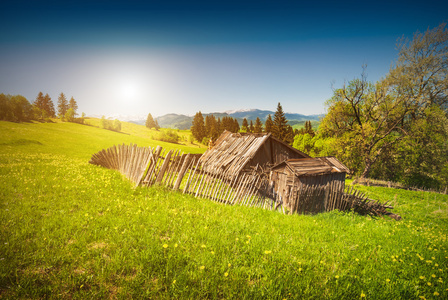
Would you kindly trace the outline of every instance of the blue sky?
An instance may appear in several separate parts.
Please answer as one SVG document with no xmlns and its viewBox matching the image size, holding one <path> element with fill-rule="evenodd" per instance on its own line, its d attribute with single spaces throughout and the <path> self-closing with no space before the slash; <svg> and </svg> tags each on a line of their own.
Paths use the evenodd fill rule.
<svg viewBox="0 0 448 300">
<path fill-rule="evenodd" d="M 424 31 L 448 20 L 448 4 L 443 1 L 345 1 L 165 1 L 36 1 L 8 0 L 0 2 L 0 92 L 7 94 L 21 94 L 32 102 L 40 91 L 50 94 L 55 104 L 60 91 L 77 100 L 80 112 L 101 115 L 123 114 L 130 115 L 145 115 L 149 112 L 158 117 L 167 113 L 193 114 L 198 111 L 209 112 L 254 108 L 275 110 L 279 101 L 285 111 L 306 114 L 325 113 L 325 101 L 331 97 L 333 89 L 360 75 L 363 64 L 367 65 L 368 80 L 375 81 L 385 75 L 397 57 L 396 40 L 403 35 L 410 38 L 415 31 Z"/>
</svg>

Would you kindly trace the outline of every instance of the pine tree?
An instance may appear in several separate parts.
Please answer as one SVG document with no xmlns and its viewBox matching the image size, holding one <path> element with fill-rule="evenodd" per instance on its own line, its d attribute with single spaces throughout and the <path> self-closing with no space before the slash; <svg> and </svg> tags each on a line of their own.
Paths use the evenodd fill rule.
<svg viewBox="0 0 448 300">
<path fill-rule="evenodd" d="M 159 131 L 160 127 L 158 123 L 157 117 L 155 120 L 154 118 L 155 126 L 156 131 Z"/>
<path fill-rule="evenodd" d="M 252 133 L 254 133 L 254 127 L 253 122 L 254 121 L 250 120 L 250 124 L 248 129 L 250 129 L 248 131 Z"/>
<path fill-rule="evenodd" d="M 217 126 L 218 136 L 219 136 L 223 133 L 224 129 L 223 131 L 223 126 L 220 118 L 218 118 L 217 121 Z"/>
<path fill-rule="evenodd" d="M 248 126 L 249 128 L 248 122 L 246 118 L 244 118 L 242 122 L 241 131 L 244 132 L 248 132 L 249 130 Z"/>
<path fill-rule="evenodd" d="M 254 133 L 262 133 L 262 123 L 259 117 L 257 117 L 255 123 L 254 129 Z"/>
<path fill-rule="evenodd" d="M 282 104 L 278 103 L 277 109 L 274 115 L 273 125 L 272 132 L 273 136 L 284 142 L 288 142 L 289 139 L 288 136 L 291 133 L 288 129 L 287 119 L 286 118 L 281 105 Z"/>
<path fill-rule="evenodd" d="M 203 138 L 206 136 L 206 132 L 204 123 L 204 119 L 202 113 L 199 111 L 194 117 L 191 129 L 193 137 L 199 142 L 202 142 Z"/>
<path fill-rule="evenodd" d="M 61 119 L 64 118 L 67 111 L 69 107 L 67 99 L 65 95 L 61 92 L 58 98 L 57 106 L 58 112 L 58 114 Z"/>
<path fill-rule="evenodd" d="M 78 107 L 77 103 L 73 97 L 72 96 L 69 102 L 69 108 L 73 109 L 73 110 L 75 114 L 76 117 L 77 113 Z"/>
<path fill-rule="evenodd" d="M 231 118 L 233 124 L 231 129 L 230 131 L 234 133 L 235 133 L 239 132 L 240 128 L 239 124 L 236 118 Z"/>
<path fill-rule="evenodd" d="M 42 92 L 39 92 L 33 104 L 36 109 L 35 110 L 35 114 L 38 119 L 45 119 L 47 116 L 44 105 L 44 96 Z"/>
<path fill-rule="evenodd" d="M 147 120 L 146 118 L 145 126 L 150 129 L 152 128 L 156 128 L 157 127 L 155 122 L 151 114 L 152 113 L 148 113 Z"/>
<path fill-rule="evenodd" d="M 55 114 L 55 110 L 53 102 L 48 94 L 48 93 L 44 95 L 43 101 L 43 105 L 44 109 L 48 115 L 49 117 L 53 117 L 53 119 L 56 115 Z"/>
<path fill-rule="evenodd" d="M 269 114 L 265 123 L 265 132 L 268 133 L 272 133 L 273 131 L 273 122 L 270 114 Z"/>
</svg>

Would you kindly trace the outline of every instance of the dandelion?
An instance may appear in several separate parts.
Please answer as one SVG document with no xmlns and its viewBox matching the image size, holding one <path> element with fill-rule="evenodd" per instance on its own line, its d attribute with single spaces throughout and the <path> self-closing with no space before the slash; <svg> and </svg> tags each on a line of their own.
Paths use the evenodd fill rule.
<svg viewBox="0 0 448 300">
<path fill-rule="evenodd" d="M 266 254 L 270 254 L 273 252 L 270 250 L 265 250 L 264 253 Z"/>
<path fill-rule="evenodd" d="M 390 279 L 386 279 L 386 282 L 389 283 L 390 281 Z"/>
<path fill-rule="evenodd" d="M 206 248 L 206 247 L 203 243 L 201 246 L 202 248 Z"/>
<path fill-rule="evenodd" d="M 251 236 L 250 235 L 246 235 L 247 238 L 250 239 L 251 239 Z"/>
<path fill-rule="evenodd" d="M 213 251 L 211 251 L 211 254 L 214 255 L 216 253 Z"/>
<path fill-rule="evenodd" d="M 367 295 L 363 292 L 361 292 L 361 296 L 360 294 L 361 298 L 365 298 L 366 296 Z"/>
<path fill-rule="evenodd" d="M 228 272 L 225 272 L 224 275 L 226 278 L 228 276 Z"/>
<path fill-rule="evenodd" d="M 420 276 L 419 278 L 423 280 L 424 278 L 425 280 L 425 276 Z"/>
<path fill-rule="evenodd" d="M 246 241 L 246 244 L 249 244 L 249 241 Z"/>
<path fill-rule="evenodd" d="M 175 245 L 174 243 L 174 247 L 177 248 L 178 246 L 177 242 Z"/>
<path fill-rule="evenodd" d="M 201 267 L 198 269 L 203 270 L 205 269 L 205 266 L 199 266 Z"/>
<path fill-rule="evenodd" d="M 172 284 L 175 284 L 176 283 L 176 279 L 175 281 L 174 279 Z"/>
<path fill-rule="evenodd" d="M 339 275 L 336 275 L 335 278 L 338 279 L 339 277 Z"/>
<path fill-rule="evenodd" d="M 354 260 L 357 262 L 359 262 L 359 259 L 357 258 Z"/>
<path fill-rule="evenodd" d="M 232 264 L 228 263 L 228 267 L 231 267 L 231 265 Z"/>
<path fill-rule="evenodd" d="M 430 275 L 434 278 L 437 276 L 434 274 Z"/>
<path fill-rule="evenodd" d="M 427 282 L 427 285 L 430 286 L 432 285 L 431 282 Z"/>
<path fill-rule="evenodd" d="M 439 293 L 438 292 L 434 292 L 434 296 L 439 296 Z"/>
<path fill-rule="evenodd" d="M 423 296 L 419 296 L 420 299 L 426 300 L 427 299 Z"/>
<path fill-rule="evenodd" d="M 164 248 L 166 249 L 168 246 L 168 244 L 164 244 L 163 247 Z"/>
<path fill-rule="evenodd" d="M 300 273 L 302 270 L 302 268 L 297 269 L 299 270 Z"/>
</svg>

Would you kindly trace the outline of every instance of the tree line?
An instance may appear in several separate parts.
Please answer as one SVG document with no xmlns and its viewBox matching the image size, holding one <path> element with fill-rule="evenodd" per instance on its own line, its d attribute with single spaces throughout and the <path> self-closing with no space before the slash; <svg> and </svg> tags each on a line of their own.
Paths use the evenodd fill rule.
<svg viewBox="0 0 448 300">
<path fill-rule="evenodd" d="M 317 134 L 313 135 L 305 133 L 295 137 L 294 146 L 300 150 L 314 156 L 334 155 L 343 161 L 357 176 L 401 182 L 406 185 L 440 189 L 448 187 L 448 31 L 444 23 L 433 29 L 429 29 L 424 33 L 416 32 L 411 40 L 403 38 L 398 43 L 398 60 L 391 68 L 388 74 L 377 82 L 368 82 L 365 66 L 360 77 L 350 81 L 334 91 L 332 98 L 326 102 L 327 112 L 321 123 Z"/>
<path fill-rule="evenodd" d="M 249 123 L 246 118 L 243 119 L 241 127 L 236 118 L 225 116 L 221 118 L 216 118 L 213 114 L 205 116 L 205 119 L 200 111 L 196 113 L 193 119 L 191 129 L 192 134 L 196 141 L 208 144 L 209 140 L 215 141 L 225 130 L 235 133 L 239 132 L 246 133 L 271 133 L 272 135 L 280 140 L 292 145 L 294 138 L 295 132 L 291 126 L 289 125 L 282 107 L 280 103 L 279 102 L 273 120 L 270 114 L 269 114 L 265 121 L 264 126 L 259 117 L 257 117 L 254 124 L 251 119 Z"/>
<path fill-rule="evenodd" d="M 57 110 L 56 112 L 54 104 L 48 93 L 44 95 L 42 92 L 39 92 L 34 102 L 30 103 L 23 95 L 10 95 L 0 94 L 0 120 L 16 122 L 25 122 L 33 120 L 42 121 L 48 121 L 52 118 L 58 117 L 64 120 L 71 122 L 80 121 L 76 118 L 78 107 L 77 103 L 73 97 L 68 101 L 65 95 L 61 92 L 58 98 L 57 106 Z"/>
</svg>

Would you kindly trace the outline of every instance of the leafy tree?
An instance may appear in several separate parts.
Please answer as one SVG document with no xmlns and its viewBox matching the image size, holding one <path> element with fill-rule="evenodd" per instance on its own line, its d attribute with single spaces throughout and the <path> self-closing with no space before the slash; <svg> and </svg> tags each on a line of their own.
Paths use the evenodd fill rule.
<svg viewBox="0 0 448 300">
<path fill-rule="evenodd" d="M 113 130 L 119 132 L 121 131 L 121 122 L 117 119 L 115 119 L 113 125 Z"/>
<path fill-rule="evenodd" d="M 65 117 L 65 115 L 69 107 L 68 102 L 65 95 L 61 92 L 58 98 L 57 106 L 58 112 L 58 114 L 60 117 L 61 118 Z"/>
<path fill-rule="evenodd" d="M 399 50 L 399 57 L 397 63 L 388 74 L 387 78 L 399 97 L 405 98 L 410 110 L 410 115 L 414 120 L 419 117 L 424 117 L 425 110 L 429 107 L 436 105 L 448 112 L 448 31 L 446 27 L 446 23 L 442 23 L 437 27 L 433 29 L 429 29 L 424 33 L 416 32 L 411 40 L 402 38 L 397 46 Z"/>
<path fill-rule="evenodd" d="M 407 130 L 408 125 L 405 118 L 409 111 L 409 105 L 401 98 L 394 95 L 386 79 L 375 84 L 367 82 L 364 71 L 361 78 L 350 81 L 348 85 L 334 91 L 334 95 L 327 103 L 329 108 L 327 114 L 323 120 L 320 127 L 324 136 L 334 136 L 339 139 L 340 147 L 344 147 L 345 152 L 351 156 L 359 156 L 363 159 L 361 165 L 356 161 L 348 167 L 358 172 L 362 167 L 361 177 L 368 177 L 373 164 L 375 164 L 383 151 L 402 139 Z M 349 153 L 349 149 L 353 149 L 353 153 Z"/>
<path fill-rule="evenodd" d="M 202 142 L 204 138 L 205 136 L 206 138 L 206 131 L 205 127 L 204 120 L 202 113 L 199 110 L 199 112 L 195 114 L 192 124 L 191 130 L 194 137 L 198 142 Z"/>
<path fill-rule="evenodd" d="M 268 133 L 272 133 L 273 131 L 273 122 L 270 114 L 269 114 L 266 120 L 265 125 L 265 132 Z"/>
<path fill-rule="evenodd" d="M 73 97 L 72 96 L 69 102 L 69 108 L 73 109 L 75 117 L 77 114 L 78 107 L 77 103 Z"/>
<path fill-rule="evenodd" d="M 0 94 L 0 120 L 11 121 L 12 119 L 12 110 L 10 106 L 10 100 L 7 95 L 3 94 Z"/>
<path fill-rule="evenodd" d="M 146 121 L 145 126 L 150 129 L 152 128 L 156 128 L 156 124 L 151 114 L 152 113 L 148 113 L 148 115 Z"/>
<path fill-rule="evenodd" d="M 253 132 L 256 133 L 262 133 L 263 128 L 262 127 L 262 123 L 259 117 L 257 117 L 255 123 L 254 129 Z"/>
<path fill-rule="evenodd" d="M 73 108 L 69 108 L 66 112 L 64 116 L 65 118 L 68 122 L 74 122 L 75 120 L 75 112 Z"/>
</svg>

